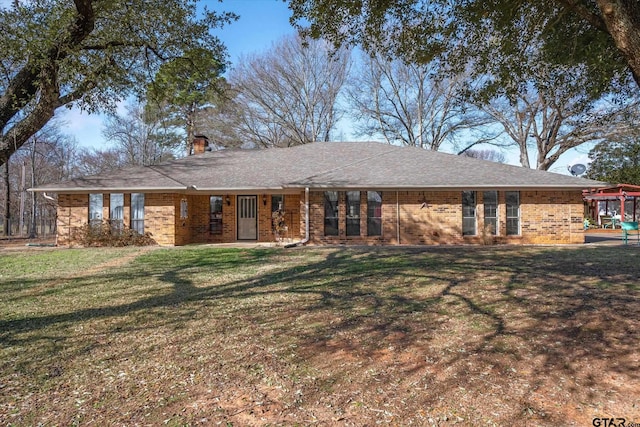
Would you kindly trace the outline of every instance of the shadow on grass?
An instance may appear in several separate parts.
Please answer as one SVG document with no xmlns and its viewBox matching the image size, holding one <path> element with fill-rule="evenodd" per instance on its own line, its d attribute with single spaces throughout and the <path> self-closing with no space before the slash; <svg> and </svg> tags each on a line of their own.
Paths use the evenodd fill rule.
<svg viewBox="0 0 640 427">
<path fill-rule="evenodd" d="M 523 408 L 535 407 L 536 390 L 567 376 L 578 377 L 585 399 L 600 386 L 601 372 L 617 372 L 636 382 L 640 377 L 636 354 L 640 339 L 636 326 L 640 320 L 637 254 L 624 248 L 586 248 L 572 249 L 495 247 L 491 248 L 398 248 L 269 250 L 221 251 L 214 249 L 151 252 L 137 259 L 129 268 L 91 278 L 100 281 L 137 283 L 151 276 L 171 286 L 168 292 L 117 305 L 102 304 L 65 313 L 0 321 L 0 344 L 19 345 L 32 338 L 20 334 L 60 325 L 122 316 L 164 307 L 163 319 L 136 327 L 153 329 L 160 322 L 177 322 L 185 314 L 170 308 L 211 303 L 246 302 L 231 310 L 237 316 L 250 317 L 249 324 L 268 325 L 272 333 L 295 340 L 300 360 L 315 360 L 319 365 L 335 362 L 338 351 L 348 360 L 387 360 L 388 366 L 430 389 L 422 404 L 436 405 L 453 390 L 463 386 L 481 393 L 486 384 L 481 377 L 490 369 L 501 387 L 519 381 L 516 372 L 526 370 L 527 386 L 502 399 L 516 399 Z M 329 384 L 353 374 L 354 365 L 346 362 L 332 366 L 333 378 L 324 378 Z M 361 388 L 376 387 L 379 381 L 393 380 L 391 372 L 362 380 Z M 216 277 L 228 275 L 229 279 L 213 286 L 202 282 L 201 273 Z M 515 421 L 523 414 L 512 411 L 509 419 Z M 591 365 L 602 371 L 588 375 Z M 85 279 L 78 279 L 74 286 L 82 286 Z M 273 296 L 289 296 L 285 302 Z M 236 327 L 248 327 L 243 320 Z"/>
</svg>

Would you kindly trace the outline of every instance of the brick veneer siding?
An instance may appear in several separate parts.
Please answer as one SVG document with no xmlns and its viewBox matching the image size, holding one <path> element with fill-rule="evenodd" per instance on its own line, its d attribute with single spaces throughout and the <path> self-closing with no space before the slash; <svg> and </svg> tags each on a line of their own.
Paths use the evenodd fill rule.
<svg viewBox="0 0 640 427">
<path fill-rule="evenodd" d="M 346 203 L 345 192 L 339 192 L 339 236 L 324 236 L 324 192 L 312 191 L 310 195 L 310 243 L 315 244 L 364 244 L 368 245 L 391 244 L 464 244 L 519 243 L 534 244 L 583 243 L 582 225 L 583 205 L 581 191 L 520 191 L 520 214 L 521 234 L 516 236 L 506 236 L 506 216 L 505 191 L 498 191 L 498 235 L 494 236 L 484 232 L 484 214 L 482 192 L 477 191 L 477 233 L 473 236 L 462 236 L 462 191 L 382 191 L 382 236 L 367 236 L 366 217 L 366 191 L 361 192 L 361 236 L 346 236 Z"/>
<path fill-rule="evenodd" d="M 229 195 L 229 205 L 226 201 L 228 195 L 212 194 L 220 195 L 223 199 L 222 221 L 223 225 L 221 234 L 210 234 L 210 195 L 183 195 L 155 194 L 146 196 L 150 203 L 145 203 L 145 230 L 151 232 L 158 243 L 162 245 L 183 245 L 193 243 L 228 243 L 237 241 L 237 217 L 236 213 L 237 199 L 236 195 Z M 284 196 L 285 218 L 288 228 L 286 238 L 293 240 L 300 239 L 300 204 L 301 196 L 297 194 L 288 194 Z M 272 242 L 276 240 L 272 229 L 271 214 L 271 195 L 266 195 L 267 204 L 263 204 L 263 194 L 257 194 L 258 222 L 258 242 Z M 186 218 L 180 218 L 180 204 L 182 199 L 187 200 L 188 214 Z M 153 202 L 148 196 L 154 196 Z"/>
<path fill-rule="evenodd" d="M 520 236 L 506 236 L 506 216 L 505 191 L 498 191 L 498 234 L 493 236 L 483 232 L 483 191 L 477 191 L 477 236 L 462 236 L 462 191 L 382 191 L 382 236 L 367 236 L 367 192 L 361 191 L 360 216 L 360 236 L 346 236 L 346 192 L 339 192 L 339 236 L 324 236 L 324 191 L 311 191 L 309 195 L 310 239 L 311 244 L 360 244 L 371 245 L 394 244 L 479 244 L 486 243 L 565 244 L 583 242 L 582 222 L 584 205 L 580 191 L 520 191 Z M 169 246 L 196 243 L 222 243 L 235 242 L 237 232 L 236 195 L 229 195 L 229 206 L 223 194 L 223 234 L 211 234 L 209 230 L 209 195 L 186 195 L 166 193 L 146 193 L 145 198 L 145 232 L 149 232 L 158 244 Z M 72 245 L 74 233 L 88 221 L 88 194 L 58 194 L 58 245 Z M 305 237 L 304 194 L 286 194 L 284 198 L 285 218 L 288 229 L 285 238 L 293 242 Z M 258 242 L 275 242 L 271 219 L 271 196 L 266 194 L 266 206 L 262 194 L 258 194 Z M 129 226 L 131 195 L 125 192 L 124 221 Z M 103 194 L 103 218 L 109 219 L 110 194 Z M 187 200 L 188 216 L 180 219 L 180 204 L 183 199 Z"/>
<path fill-rule="evenodd" d="M 223 226 L 221 234 L 211 234 L 210 229 L 210 194 L 206 195 L 181 195 L 180 199 L 184 198 L 187 202 L 188 210 L 187 218 L 182 219 L 178 218 L 176 224 L 177 235 L 181 237 L 176 241 L 176 245 L 181 245 L 193 243 L 225 243 L 235 241 L 235 196 L 229 196 L 230 205 L 227 205 L 225 199 L 227 195 L 216 194 L 212 194 L 223 198 L 222 220 Z M 176 211 L 179 217 L 179 204 Z"/>
<path fill-rule="evenodd" d="M 58 245 L 69 246 L 74 243 L 73 236 L 77 230 L 88 222 L 88 208 L 89 198 L 88 194 L 58 194 L 57 221 L 57 241 Z"/>
<path fill-rule="evenodd" d="M 179 225 L 181 226 L 180 217 L 180 195 L 167 193 L 145 193 L 144 220 L 145 232 L 149 232 L 154 240 L 160 245 L 167 246 L 177 245 L 181 243 L 183 238 L 183 234 L 180 230 Z"/>
<path fill-rule="evenodd" d="M 145 195 L 145 232 L 150 232 L 153 238 L 158 244 L 170 246 L 178 244 L 181 240 L 180 234 L 176 232 L 176 210 L 179 214 L 180 196 L 173 194 L 149 194 Z M 57 241 L 59 245 L 69 246 L 76 243 L 75 236 L 79 229 L 88 223 L 88 212 L 89 194 L 58 194 L 57 227 L 58 236 Z M 125 226 L 129 227 L 131 215 L 130 205 L 131 197 L 130 193 L 124 193 L 124 209 L 123 216 Z M 110 194 L 103 194 L 103 218 L 109 220 Z"/>
<path fill-rule="evenodd" d="M 221 195 L 223 199 L 222 221 L 223 227 L 221 234 L 210 234 L 210 195 L 186 195 L 189 213 L 187 219 L 176 221 L 176 231 L 177 239 L 175 245 L 181 245 L 191 243 L 228 243 L 237 241 L 237 195 L 229 195 L 229 206 L 226 201 L 227 195 Z M 271 214 L 271 194 L 257 194 L 257 241 L 262 242 L 274 242 L 276 238 L 273 232 Z M 284 238 L 295 240 L 300 238 L 300 195 L 295 194 L 291 195 L 284 195 L 285 219 L 288 229 Z M 179 214 L 179 203 L 176 210 Z"/>
<path fill-rule="evenodd" d="M 544 244 L 553 243 L 584 243 L 583 225 L 584 205 L 581 192 L 568 192 L 556 191 L 552 192 L 532 191 L 524 191 L 520 193 L 521 203 L 521 229 L 523 241 L 527 243 Z"/>
</svg>

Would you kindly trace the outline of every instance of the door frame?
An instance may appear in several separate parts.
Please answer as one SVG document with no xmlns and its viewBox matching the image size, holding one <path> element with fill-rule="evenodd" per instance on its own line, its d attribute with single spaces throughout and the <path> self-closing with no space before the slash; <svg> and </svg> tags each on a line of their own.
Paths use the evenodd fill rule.
<svg viewBox="0 0 640 427">
<path fill-rule="evenodd" d="M 258 240 L 258 195 L 238 195 L 236 198 L 236 232 L 237 240 L 250 241 Z M 240 208 L 242 199 L 253 199 L 254 201 L 253 205 L 255 208 L 254 213 L 255 217 L 254 218 L 255 222 L 254 223 L 255 237 L 249 238 L 240 238 L 240 219 L 241 210 Z"/>
</svg>

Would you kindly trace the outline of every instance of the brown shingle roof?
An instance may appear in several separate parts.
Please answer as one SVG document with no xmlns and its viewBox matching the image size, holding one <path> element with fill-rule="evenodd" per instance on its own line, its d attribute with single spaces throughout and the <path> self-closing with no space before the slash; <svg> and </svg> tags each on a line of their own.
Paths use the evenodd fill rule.
<svg viewBox="0 0 640 427">
<path fill-rule="evenodd" d="M 57 192 L 122 191 L 220 191 L 224 192 L 261 190 L 276 191 L 289 188 L 378 189 L 450 189 L 510 188 L 527 189 L 545 188 L 576 189 L 604 186 L 601 182 L 575 177 L 409 147 L 401 147 L 372 142 L 329 142 L 310 144 L 288 148 L 277 148 L 265 150 L 222 150 L 189 157 L 154 166 L 128 168 L 106 174 L 72 180 L 63 183 L 40 186 L 34 190 Z"/>
</svg>

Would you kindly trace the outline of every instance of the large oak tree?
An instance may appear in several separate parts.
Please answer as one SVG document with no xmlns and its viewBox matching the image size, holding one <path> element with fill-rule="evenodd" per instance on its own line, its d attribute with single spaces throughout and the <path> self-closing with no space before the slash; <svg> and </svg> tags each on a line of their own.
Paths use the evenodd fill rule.
<svg viewBox="0 0 640 427">
<path fill-rule="evenodd" d="M 400 55 L 414 62 L 429 62 L 435 57 L 444 57 L 452 67 L 467 67 L 471 64 L 476 73 L 491 77 L 489 88 L 509 88 L 522 82 L 521 74 L 526 73 L 531 60 L 553 67 L 573 69 L 580 67 L 588 76 L 589 90 L 595 93 L 604 92 L 630 76 L 640 85 L 640 3 L 636 0 L 473 0 L 453 2 L 449 0 L 395 0 L 355 2 L 351 0 L 289 0 L 293 13 L 292 21 L 315 36 L 328 38 L 337 44 L 352 43 L 368 48 L 384 44 L 391 53 Z"/>
<path fill-rule="evenodd" d="M 22 0 L 16 0 L 8 7 L 0 8 L 0 139 L 0 164 L 4 164 L 11 155 L 50 120 L 58 107 L 75 105 L 88 111 L 107 109 L 130 94 L 143 90 L 162 64 L 193 49 L 209 49 L 224 63 L 225 51 L 218 39 L 210 34 L 210 29 L 220 26 L 232 19 L 233 15 L 200 10 L 196 0 Z"/>
</svg>

